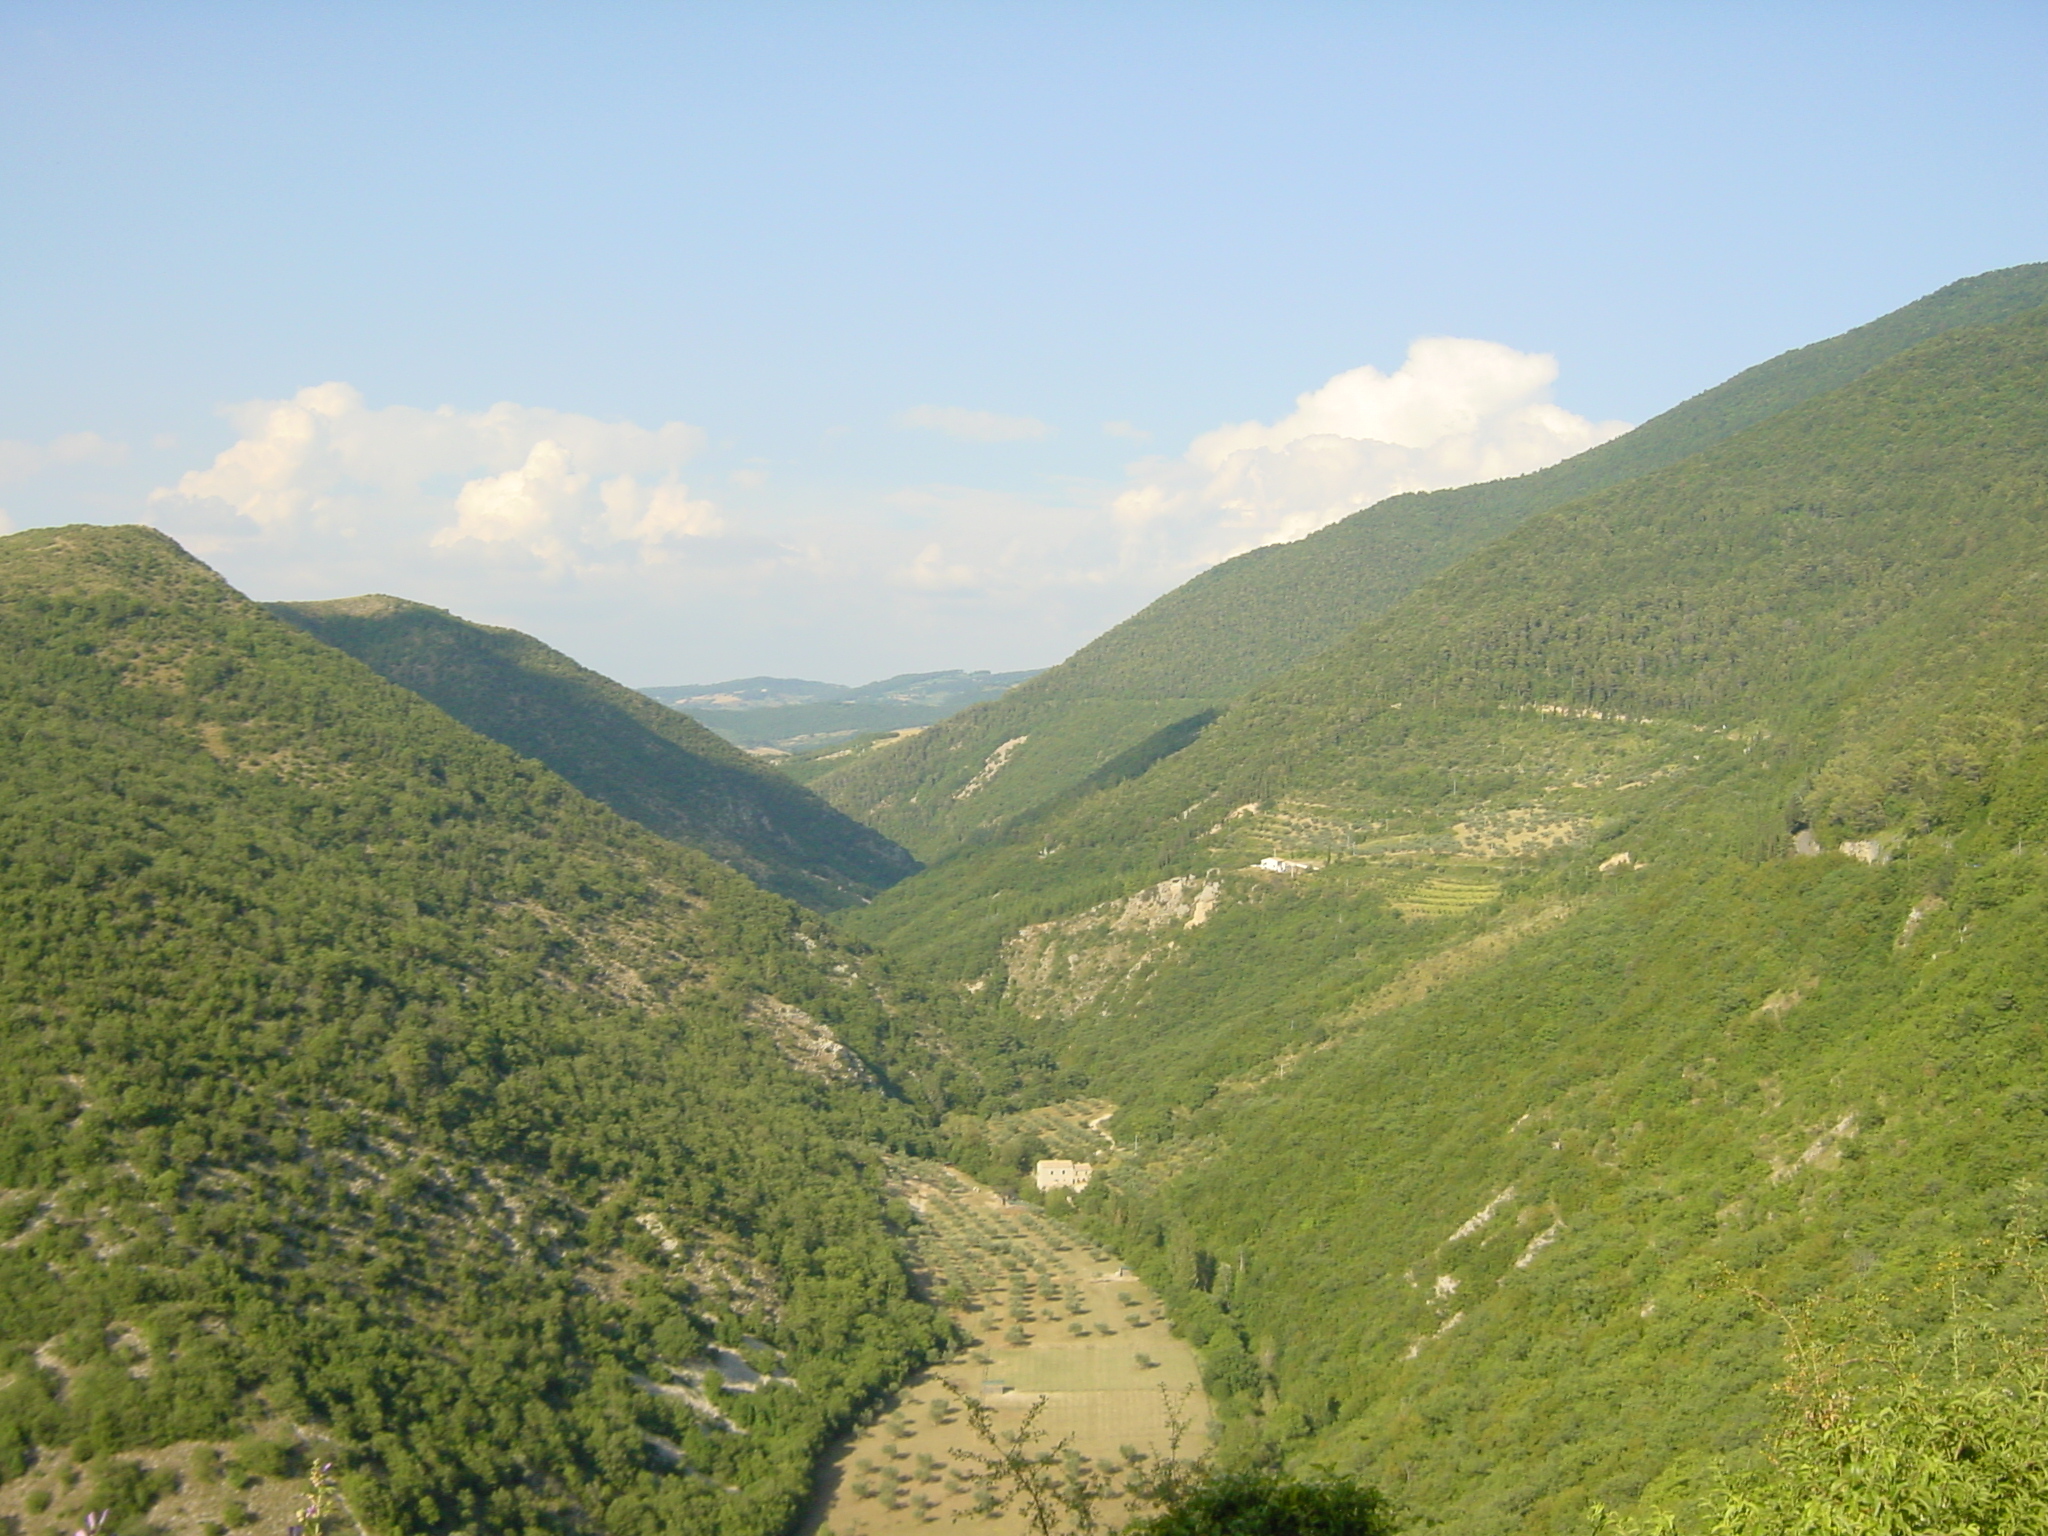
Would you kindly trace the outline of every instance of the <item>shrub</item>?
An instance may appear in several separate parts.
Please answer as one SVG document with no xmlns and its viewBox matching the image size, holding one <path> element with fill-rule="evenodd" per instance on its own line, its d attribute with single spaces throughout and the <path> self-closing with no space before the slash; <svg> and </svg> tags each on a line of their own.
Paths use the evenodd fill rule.
<svg viewBox="0 0 2048 1536">
<path fill-rule="evenodd" d="M 1161 1494 L 1165 1508 L 1124 1528 L 1124 1536 L 1392 1536 L 1399 1526 L 1391 1506 L 1377 1490 L 1337 1476 L 1297 1481 L 1273 1471 L 1217 1472 L 1201 1467 Z"/>
</svg>

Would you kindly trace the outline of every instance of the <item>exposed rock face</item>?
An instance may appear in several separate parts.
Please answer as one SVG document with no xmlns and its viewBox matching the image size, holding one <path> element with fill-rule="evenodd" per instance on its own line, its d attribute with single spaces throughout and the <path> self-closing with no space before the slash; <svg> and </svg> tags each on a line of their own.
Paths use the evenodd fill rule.
<svg viewBox="0 0 2048 1536">
<path fill-rule="evenodd" d="M 1207 922 L 1223 897 L 1222 884 L 1196 875 L 1168 879 L 1127 897 L 1100 904 L 1070 918 L 1027 926 L 1004 946 L 1010 999 L 1023 1011 L 1034 1016 L 1077 1012 L 1179 948 L 1169 934 L 1199 927 Z"/>
<path fill-rule="evenodd" d="M 1006 766 L 1017 749 L 1029 741 L 1028 735 L 1021 735 L 1004 741 L 988 756 L 983 766 L 971 780 L 953 795 L 954 801 L 964 801 L 979 792 Z"/>
<path fill-rule="evenodd" d="M 770 1033 L 778 1051 L 793 1068 L 834 1083 L 871 1087 L 879 1085 L 874 1073 L 856 1053 L 839 1041 L 830 1028 L 801 1009 L 764 995 L 748 1006 L 746 1018 Z"/>
</svg>

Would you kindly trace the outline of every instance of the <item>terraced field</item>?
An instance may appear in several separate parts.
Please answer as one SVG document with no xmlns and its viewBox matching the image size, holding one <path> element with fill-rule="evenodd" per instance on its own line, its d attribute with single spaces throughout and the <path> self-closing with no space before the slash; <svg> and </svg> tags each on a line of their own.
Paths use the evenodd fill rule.
<svg viewBox="0 0 2048 1536">
<path fill-rule="evenodd" d="M 1105 1250 L 1091 1247 L 1032 1207 L 1017 1205 L 945 1165 L 903 1161 L 891 1187 L 919 1215 L 916 1243 L 922 1281 L 932 1296 L 945 1301 L 970 1341 L 954 1359 L 917 1377 L 826 1459 L 803 1536 L 891 1536 L 977 1513 L 967 1453 L 978 1448 L 959 1408 L 962 1393 L 975 1395 L 994 1411 L 998 1431 L 1012 1431 L 1040 1399 L 1048 1446 L 1067 1441 L 1073 1458 L 1118 1473 L 1166 1450 L 1172 1411 L 1194 1425 L 1198 1441 L 1209 1419 L 1193 1351 L 1168 1332 L 1157 1297 Z M 972 1522 L 989 1536 L 1023 1536 L 1028 1526 L 1015 1512 Z"/>
<path fill-rule="evenodd" d="M 1489 872 L 1476 870 L 1426 876 L 1391 895 L 1389 903 L 1407 919 L 1423 919 L 1458 916 L 1494 899 L 1500 891 L 1500 881 Z"/>
</svg>

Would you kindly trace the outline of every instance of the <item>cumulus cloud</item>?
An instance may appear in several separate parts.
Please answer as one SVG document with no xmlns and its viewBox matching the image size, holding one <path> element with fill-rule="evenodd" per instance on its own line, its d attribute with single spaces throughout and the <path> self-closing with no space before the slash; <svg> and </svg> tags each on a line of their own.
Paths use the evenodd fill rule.
<svg viewBox="0 0 2048 1536">
<path fill-rule="evenodd" d="M 432 548 L 494 547 L 560 570 L 625 559 L 658 560 L 673 541 L 716 536 L 724 525 L 711 502 L 691 496 L 679 470 L 705 443 L 700 429 L 678 421 L 653 428 L 506 402 L 479 412 L 395 406 L 371 409 L 347 383 L 328 383 L 302 390 L 289 400 L 257 400 L 224 411 L 240 436 L 211 464 L 151 493 L 154 508 L 219 504 L 264 533 L 282 538 L 308 534 L 359 541 L 424 541 Z"/>
<path fill-rule="evenodd" d="M 1196 571 L 1254 546 L 1296 538 L 1400 492 L 1443 488 L 1532 471 L 1619 435 L 1626 423 L 1590 421 L 1552 402 L 1556 360 L 1487 341 L 1431 337 L 1415 342 L 1399 369 L 1352 369 L 1299 396 L 1277 419 L 1226 424 L 1193 439 L 1181 455 L 1146 458 L 1128 465 L 1121 485 L 1067 481 L 1040 494 L 927 483 L 885 497 L 890 516 L 868 520 L 860 530 L 822 522 L 808 536 L 835 552 L 820 577 L 839 571 L 869 583 L 879 568 L 904 609 L 921 608 L 979 626 L 1000 623 L 999 614 L 1060 613 L 1089 632 L 1106 626 Z M 1107 422 L 1105 433 L 1128 437 L 1138 430 L 1128 422 Z"/>
<path fill-rule="evenodd" d="M 560 445 L 546 438 L 532 447 L 523 465 L 499 475 L 474 479 L 463 485 L 455 500 L 457 520 L 433 534 L 430 543 L 439 548 L 467 542 L 521 546 L 551 565 L 567 565 L 571 554 L 558 529 L 573 518 L 591 477 L 575 471 Z"/>
<path fill-rule="evenodd" d="M 951 407 L 919 406 L 903 412 L 895 419 L 901 427 L 936 431 L 964 440 L 989 443 L 1040 439 L 1049 436 L 1052 429 L 1047 423 L 1030 417 L 1008 416 L 990 412 Z"/>
<path fill-rule="evenodd" d="M 1222 426 L 1195 439 L 1180 460 L 1151 459 L 1130 467 L 1131 484 L 1114 500 L 1114 516 L 1127 530 L 1203 538 L 1203 560 L 1301 536 L 1389 496 L 1522 474 L 1549 465 L 1626 432 L 1626 422 L 1592 422 L 1550 402 L 1549 394 L 1558 372 L 1555 358 L 1481 340 L 1427 337 L 1413 343 L 1402 366 L 1389 375 L 1369 366 L 1353 369 L 1298 397 L 1293 413 L 1270 425 L 1255 421 Z"/>
<path fill-rule="evenodd" d="M 122 512 L 149 486 L 156 521 L 258 597 L 312 597 L 384 589 L 531 631 L 632 682 L 772 671 L 853 678 L 930 666 L 1019 665 L 1055 659 L 1206 565 L 1253 546 L 1298 536 L 1395 493 L 1526 472 L 1616 435 L 1623 424 L 1590 422 L 1552 403 L 1555 362 L 1486 341 L 1420 340 L 1398 369 L 1343 372 L 1260 420 L 1221 425 L 1169 453 L 1133 445 L 1121 475 L 1046 474 L 1040 453 L 995 455 L 1016 477 L 1006 486 L 936 483 L 917 474 L 945 437 L 997 444 L 1049 437 L 1053 428 L 1033 419 L 930 406 L 904 414 L 890 444 L 900 464 L 886 480 L 844 481 L 785 446 L 769 479 L 765 443 L 713 445 L 685 422 L 648 427 L 507 402 L 481 411 L 370 406 L 347 384 L 332 383 L 227 410 L 233 441 L 174 476 L 136 465 Z M 0 446 L 0 473 L 35 473 L 124 451 L 82 435 L 53 443 Z M 1116 440 L 1144 441 L 1134 423 L 1114 420 L 1070 443 L 1083 463 Z M 19 521 L 51 520 L 11 488 L 0 498 Z"/>
</svg>

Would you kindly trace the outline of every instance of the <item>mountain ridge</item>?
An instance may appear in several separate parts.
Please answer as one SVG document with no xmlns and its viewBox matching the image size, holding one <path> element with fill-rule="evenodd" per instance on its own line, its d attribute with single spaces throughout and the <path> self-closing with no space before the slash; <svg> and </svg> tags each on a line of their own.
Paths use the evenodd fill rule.
<svg viewBox="0 0 2048 1536">
<path fill-rule="evenodd" d="M 548 765 L 584 791 L 651 830 L 708 852 L 768 888 L 824 911 L 859 902 L 919 867 L 906 851 L 745 754 L 686 715 L 644 697 L 518 631 L 476 624 L 440 609 L 381 594 L 333 601 L 270 604 L 270 611 L 436 704 L 464 724 Z"/>
<path fill-rule="evenodd" d="M 880 746 L 808 777 L 808 782 L 847 812 L 886 831 L 928 862 L 1064 793 L 1113 756 L 1306 660 L 1463 555 L 1483 546 L 1533 513 L 1684 458 L 1727 435 L 1825 392 L 1935 334 L 2048 304 L 2048 264 L 2033 264 L 1964 279 L 1844 334 L 1781 354 L 1683 402 L 1607 444 L 1530 475 L 1449 490 L 1396 496 L 1293 543 L 1252 550 L 1195 577 L 1000 700 L 976 707 L 917 737 Z M 965 800 L 959 792 L 1006 742 L 1015 742 L 997 778 Z"/>
</svg>

